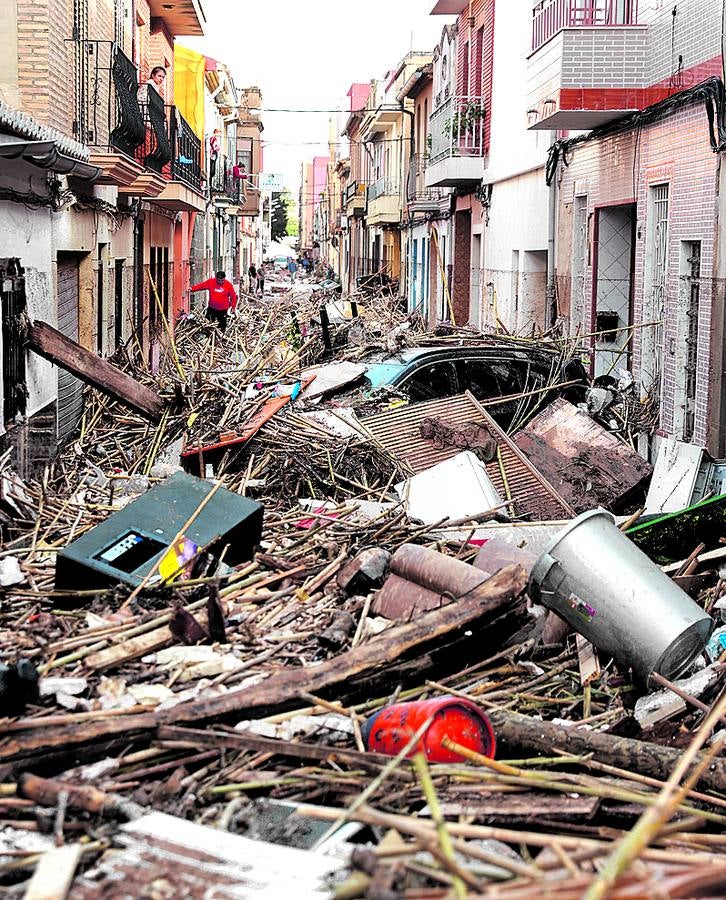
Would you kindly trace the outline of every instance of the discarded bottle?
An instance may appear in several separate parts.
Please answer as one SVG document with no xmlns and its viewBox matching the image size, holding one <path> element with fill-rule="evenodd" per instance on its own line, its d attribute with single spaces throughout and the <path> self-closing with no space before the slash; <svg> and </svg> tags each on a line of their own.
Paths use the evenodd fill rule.
<svg viewBox="0 0 726 900">
<path fill-rule="evenodd" d="M 367 720 L 363 729 L 363 737 L 369 752 L 395 756 L 401 751 L 427 719 L 433 716 L 433 720 L 417 745 L 411 749 L 407 757 L 423 751 L 429 761 L 440 763 L 458 763 L 466 761 L 461 755 L 441 745 L 443 738 L 447 737 L 454 742 L 489 758 L 494 758 L 496 746 L 495 736 L 489 720 L 482 710 L 472 701 L 445 695 L 428 700 L 398 703 L 384 708 Z"/>
</svg>

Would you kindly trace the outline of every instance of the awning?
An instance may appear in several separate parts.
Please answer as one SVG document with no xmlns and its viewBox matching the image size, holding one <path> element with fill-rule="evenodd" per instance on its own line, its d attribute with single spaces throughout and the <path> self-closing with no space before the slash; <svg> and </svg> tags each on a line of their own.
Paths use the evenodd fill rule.
<svg viewBox="0 0 726 900">
<path fill-rule="evenodd" d="M 55 141 L 26 141 L 14 139 L 6 143 L 0 143 L 0 157 L 7 159 L 20 159 L 39 168 L 53 171 L 59 174 L 71 175 L 89 181 L 94 181 L 102 175 L 102 170 L 98 167 L 71 157 L 60 152 Z"/>
</svg>

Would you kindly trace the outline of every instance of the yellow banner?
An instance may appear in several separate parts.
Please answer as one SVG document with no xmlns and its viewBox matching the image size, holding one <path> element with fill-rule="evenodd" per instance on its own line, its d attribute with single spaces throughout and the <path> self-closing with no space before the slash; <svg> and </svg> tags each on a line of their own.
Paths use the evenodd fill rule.
<svg viewBox="0 0 726 900">
<path fill-rule="evenodd" d="M 204 86 L 205 56 L 176 43 L 174 47 L 174 102 L 180 113 L 189 124 L 197 137 L 204 142 Z"/>
</svg>

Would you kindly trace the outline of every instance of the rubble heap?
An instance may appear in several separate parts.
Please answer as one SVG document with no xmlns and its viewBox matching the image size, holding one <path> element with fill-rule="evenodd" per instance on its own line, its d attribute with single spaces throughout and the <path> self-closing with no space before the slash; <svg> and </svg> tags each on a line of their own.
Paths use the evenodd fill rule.
<svg viewBox="0 0 726 900">
<path fill-rule="evenodd" d="M 153 374 L 129 345 L 113 362 L 165 401 L 157 422 L 127 409 L 123 402 L 89 388 L 80 432 L 38 480 L 23 482 L 1 459 L 0 650 L 0 882 L 7 897 L 23 896 L 32 880 L 54 896 L 202 896 L 212 877 L 220 896 L 283 895 L 292 871 L 309 896 L 367 897 L 614 897 L 718 895 L 726 880 L 721 850 L 726 819 L 726 765 L 721 748 L 726 709 L 720 628 L 703 648 L 722 605 L 720 502 L 708 506 L 712 545 L 694 539 L 687 517 L 667 526 L 680 537 L 680 556 L 664 573 L 640 551 L 658 523 L 636 526 L 650 470 L 616 428 L 608 433 L 575 406 L 561 413 L 589 449 L 573 452 L 572 468 L 543 473 L 552 408 L 537 400 L 506 434 L 472 395 L 405 407 L 397 395 L 361 391 L 348 405 L 304 399 L 318 363 L 357 364 L 368 351 L 492 341 L 462 328 L 431 335 L 384 296 L 367 295 L 354 316 L 341 303 L 327 334 L 315 296 L 285 294 L 247 306 L 224 335 L 193 317 L 179 324 Z M 56 585 L 57 554 L 183 469 L 212 487 L 246 497 L 265 508 L 261 540 L 244 562 L 210 568 L 202 546 L 169 577 L 72 587 Z M 676 645 L 673 669 L 639 670 L 638 661 L 653 651 L 664 610 L 646 608 L 652 628 L 639 657 L 623 640 L 611 651 L 598 626 L 624 585 L 615 583 L 599 609 L 570 592 L 555 615 L 543 606 L 549 575 L 539 574 L 542 552 L 598 504 L 623 512 L 619 531 L 609 516 L 602 522 L 669 583 L 695 624 Z M 621 619 L 651 602 L 647 581 L 634 574 L 636 600 L 622 600 Z M 384 725 L 386 710 L 397 703 L 413 725 Z M 200 882 L 194 861 L 202 859 L 217 873 Z M 447 474 L 416 481 L 442 464 Z"/>
</svg>

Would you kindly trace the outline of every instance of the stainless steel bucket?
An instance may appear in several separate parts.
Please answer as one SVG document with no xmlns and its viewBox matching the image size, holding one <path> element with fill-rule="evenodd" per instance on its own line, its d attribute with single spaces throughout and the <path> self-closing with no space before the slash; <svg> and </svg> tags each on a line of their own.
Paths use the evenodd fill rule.
<svg viewBox="0 0 726 900">
<path fill-rule="evenodd" d="M 645 683 L 653 670 L 670 679 L 677 677 L 704 648 L 713 624 L 711 618 L 618 529 L 611 514 L 602 510 L 594 510 L 582 514 L 570 523 L 554 538 L 535 564 L 529 583 L 530 596 L 556 612 L 596 647 L 614 657 L 623 665 L 632 668 L 639 679 Z"/>
</svg>

